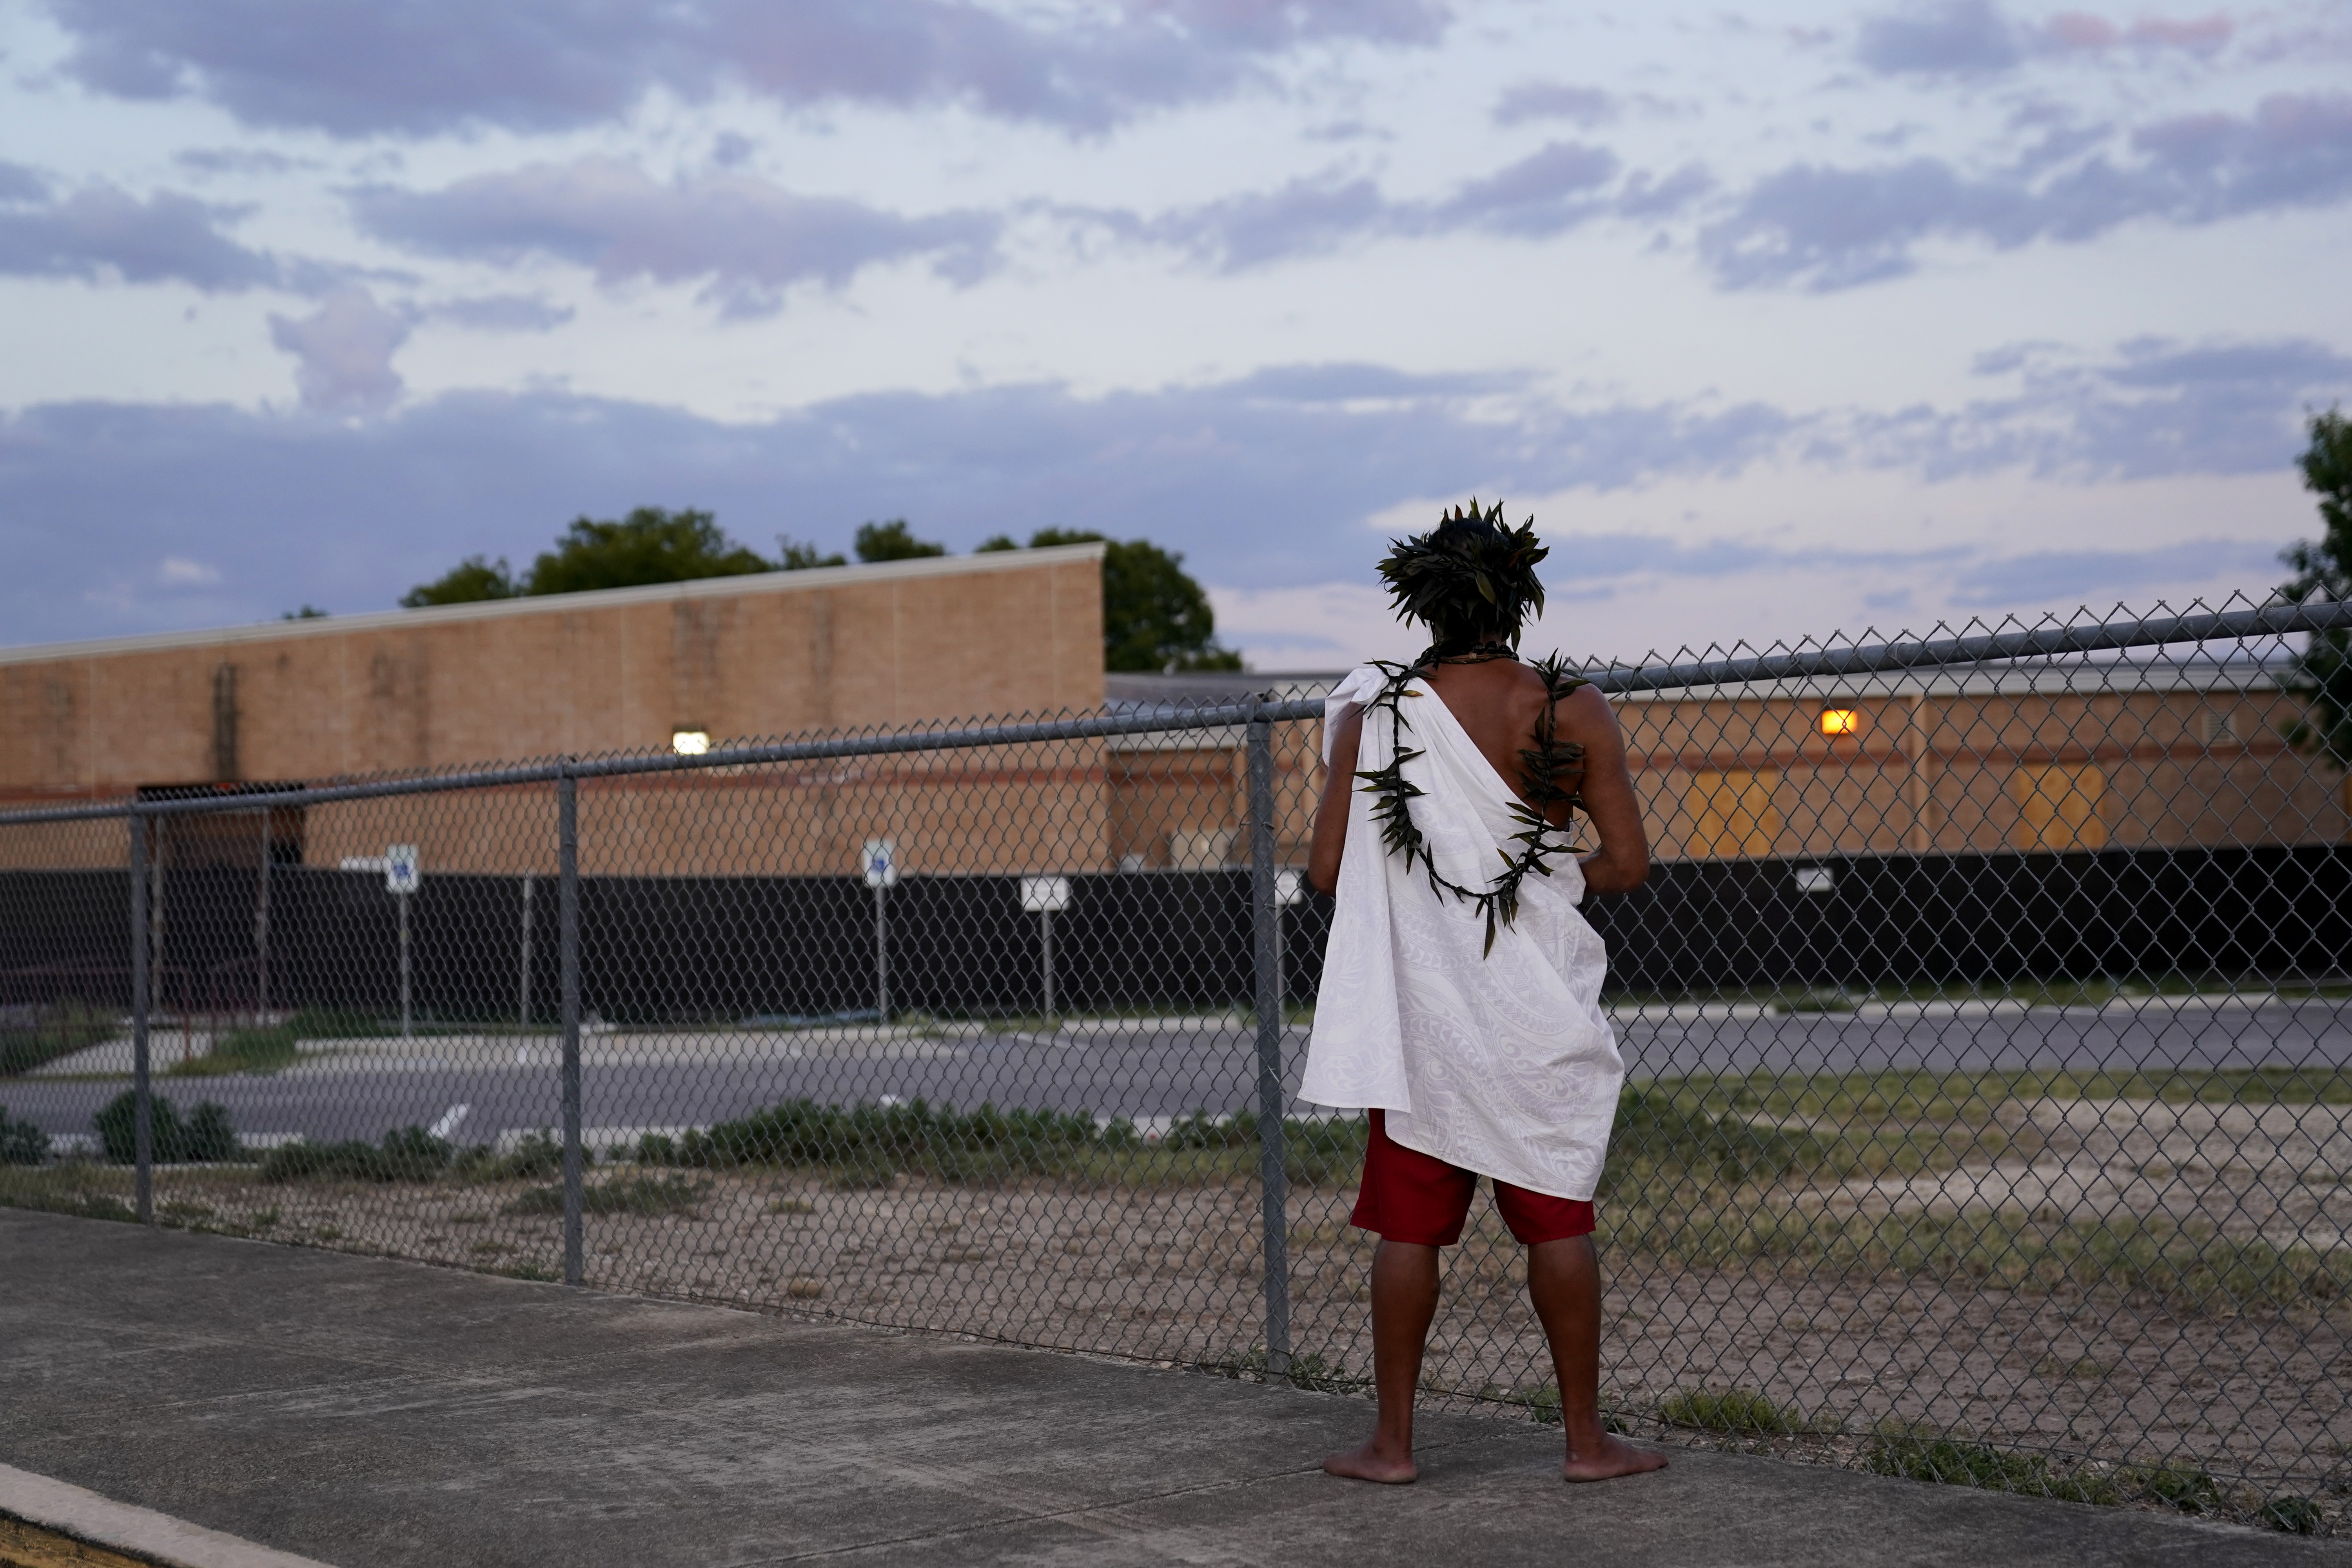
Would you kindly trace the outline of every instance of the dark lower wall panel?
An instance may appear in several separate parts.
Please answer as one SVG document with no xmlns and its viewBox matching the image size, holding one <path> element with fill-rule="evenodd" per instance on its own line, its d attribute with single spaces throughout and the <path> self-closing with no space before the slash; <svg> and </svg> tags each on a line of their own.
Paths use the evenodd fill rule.
<svg viewBox="0 0 2352 1568">
<path fill-rule="evenodd" d="M 2181 973 L 2290 977 L 2340 973 L 2352 949 L 2352 850 L 2340 846 L 1666 863 L 1634 894 L 1594 901 L 1587 912 L 1610 943 L 1612 990 L 1638 994 Z M 876 899 L 856 878 L 590 878 L 581 882 L 583 1010 L 616 1022 L 812 1016 L 871 1012 L 877 1001 Z M 1053 917 L 1056 1002 L 1066 1011 L 1229 1006 L 1251 997 L 1248 873 L 1232 869 L 1073 875 L 1071 906 Z M 490 876 L 428 877 L 409 909 L 416 1007 L 425 1018 L 551 1021 L 557 1012 L 557 887 L 548 877 Z M 1037 1011 L 1043 1000 L 1041 917 L 1021 910 L 1018 877 L 910 878 L 887 893 L 882 911 L 893 1011 L 1002 1015 Z M 294 867 L 269 873 L 268 935 L 270 1004 L 385 1013 L 397 1005 L 398 905 L 378 875 Z M 0 872 L 0 1004 L 74 996 L 126 1001 L 128 883 L 121 871 Z M 259 874 L 249 868 L 177 871 L 165 877 L 163 965 L 172 1004 L 246 1008 L 258 992 Z M 1307 1001 L 1318 983 L 1330 903 L 1312 894 L 1284 912 L 1286 994 Z"/>
</svg>

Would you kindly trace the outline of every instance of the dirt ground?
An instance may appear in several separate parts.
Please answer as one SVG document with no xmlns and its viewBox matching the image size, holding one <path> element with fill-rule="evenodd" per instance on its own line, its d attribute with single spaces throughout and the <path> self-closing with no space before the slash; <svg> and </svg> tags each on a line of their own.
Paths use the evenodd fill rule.
<svg viewBox="0 0 2352 1568">
<path fill-rule="evenodd" d="M 2103 1295 L 2032 1294 L 1923 1278 L 1812 1277 L 1762 1262 L 1745 1268 L 1698 1268 L 1607 1245 L 1603 1389 L 1639 1430 L 1654 1430 L 1658 1402 L 1677 1390 L 1755 1390 L 1803 1413 L 1820 1436 L 1779 1439 L 1780 1447 L 1838 1462 L 1874 1424 L 1890 1418 L 2100 1461 L 2188 1464 L 2270 1488 L 2331 1496 L 2352 1451 L 2352 1415 L 2339 1392 L 2352 1378 L 2344 1309 L 2224 1318 L 2179 1316 Z M 1248 1370 L 1265 1334 L 1255 1184 L 1086 1187 L 1042 1180 L 985 1189 L 900 1175 L 885 1188 L 837 1190 L 812 1173 L 724 1173 L 676 1178 L 702 1184 L 685 1213 L 591 1213 L 585 1221 L 587 1283 L 601 1288 L 1169 1363 Z M 510 1209 L 531 1184 L 259 1184 L 226 1168 L 159 1172 L 158 1211 L 167 1223 L 543 1279 L 561 1269 L 559 1219 Z M 1492 1399 L 1544 1388 L 1552 1373 L 1523 1293 L 1520 1255 L 1483 1195 L 1465 1246 L 1448 1255 L 1447 1287 L 1424 1382 L 1439 1399 Z M 1290 1209 L 1291 1313 L 1300 1373 L 1339 1390 L 1358 1387 L 1371 1361 L 1363 1281 L 1371 1242 L 1346 1226 L 1351 1190 L 1296 1193 Z"/>
</svg>

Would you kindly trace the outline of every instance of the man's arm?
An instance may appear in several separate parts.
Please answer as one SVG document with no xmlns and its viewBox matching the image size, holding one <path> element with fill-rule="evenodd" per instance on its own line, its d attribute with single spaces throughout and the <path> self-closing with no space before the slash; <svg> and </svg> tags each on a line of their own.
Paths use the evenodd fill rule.
<svg viewBox="0 0 2352 1568">
<path fill-rule="evenodd" d="M 1353 794 L 1363 710 L 1360 704 L 1346 704 L 1333 731 L 1330 756 L 1318 811 L 1309 858 L 1308 880 L 1326 894 L 1334 893 L 1343 855 L 1351 798 Z"/>
<path fill-rule="evenodd" d="M 1601 841 L 1599 850 L 1580 858 L 1589 894 L 1627 892 L 1645 881 L 1651 860 L 1638 796 L 1629 773 L 1622 739 L 1611 704 L 1598 689 L 1586 684 L 1572 692 L 1555 708 L 1558 738 L 1574 742 L 1584 747 L 1584 773 L 1580 790 L 1584 807 Z"/>
</svg>

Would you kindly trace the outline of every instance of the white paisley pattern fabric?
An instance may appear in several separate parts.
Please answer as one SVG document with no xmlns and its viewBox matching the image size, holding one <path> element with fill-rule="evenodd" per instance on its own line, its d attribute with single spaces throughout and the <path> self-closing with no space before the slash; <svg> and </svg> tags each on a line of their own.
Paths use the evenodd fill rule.
<svg viewBox="0 0 2352 1568">
<path fill-rule="evenodd" d="M 1623 1072 L 1612 1026 L 1599 1001 L 1606 963 L 1604 942 L 1580 912 L 1584 879 L 1572 856 L 1553 858 L 1550 876 L 1530 875 L 1523 885 L 1518 913 L 1483 958 L 1484 921 L 1473 906 L 1432 889 L 1426 876 L 1384 850 L 1370 795 L 1360 785 L 1351 797 L 1347 838 L 1301 1095 L 1319 1106 L 1384 1109 L 1388 1135 L 1398 1142 L 1474 1172 L 1557 1197 L 1590 1201 L 1602 1171 Z M 1404 764 L 1404 777 L 1422 791 L 1410 807 L 1443 876 L 1465 887 L 1485 887 L 1503 866 L 1516 796 L 1433 690 L 1416 679 L 1402 699 L 1402 750 L 1423 753 Z M 1370 702 L 1388 678 L 1370 666 L 1355 670 L 1327 700 L 1326 750 L 1344 706 Z M 1365 715 L 1357 768 L 1386 767 L 1397 749 L 1385 714 Z"/>
</svg>

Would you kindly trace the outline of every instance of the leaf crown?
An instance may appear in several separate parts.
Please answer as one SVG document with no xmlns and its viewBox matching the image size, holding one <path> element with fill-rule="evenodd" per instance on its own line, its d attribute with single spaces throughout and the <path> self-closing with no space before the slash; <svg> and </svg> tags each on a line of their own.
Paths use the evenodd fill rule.
<svg viewBox="0 0 2352 1568">
<path fill-rule="evenodd" d="M 1379 569 L 1393 599 L 1395 613 L 1430 625 L 1442 646 L 1498 630 L 1514 645 L 1528 616 L 1542 612 L 1545 591 L 1533 568 L 1549 552 L 1535 535 L 1532 517 L 1515 530 L 1503 521 L 1500 501 L 1482 510 L 1475 495 L 1466 507 L 1454 507 L 1427 533 L 1394 542 Z"/>
</svg>

